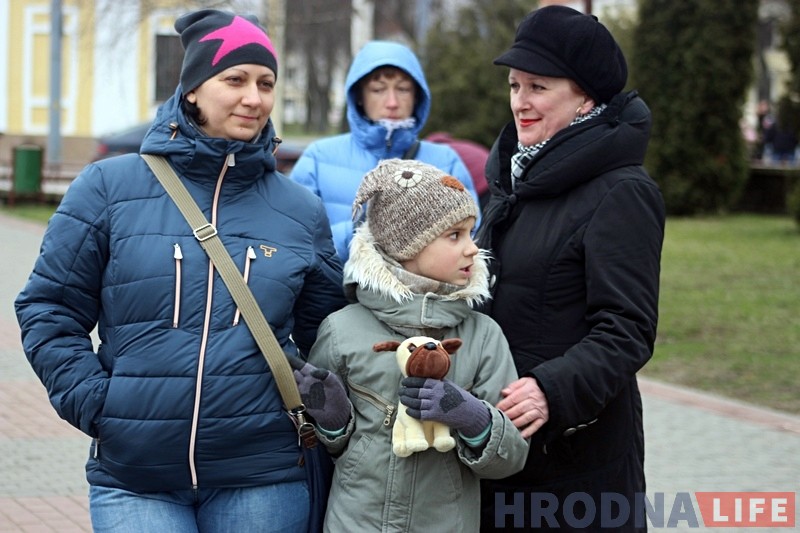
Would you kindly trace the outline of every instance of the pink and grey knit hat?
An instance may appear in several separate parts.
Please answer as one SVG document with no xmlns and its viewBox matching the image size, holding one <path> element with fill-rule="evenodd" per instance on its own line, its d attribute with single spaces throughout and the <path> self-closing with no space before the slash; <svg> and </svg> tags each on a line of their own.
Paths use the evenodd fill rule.
<svg viewBox="0 0 800 533">
<path fill-rule="evenodd" d="M 450 227 L 469 217 L 477 217 L 478 208 L 471 195 L 459 180 L 431 165 L 415 160 L 389 159 L 381 162 L 372 170 L 365 175 L 356 194 L 353 206 L 353 219 L 357 220 L 360 216 L 364 203 L 368 201 L 366 208 L 366 220 L 377 245 L 392 258 L 398 261 L 410 260 Z"/>
<path fill-rule="evenodd" d="M 268 67 L 277 75 L 277 54 L 266 32 L 254 15 L 237 15 L 233 13 L 211 9 L 205 9 L 181 15 L 175 22 L 175 29 L 179 33 L 185 52 L 180 78 L 180 82 L 184 93 L 188 93 L 216 74 L 235 65 L 248 64 L 256 64 Z"/>
</svg>

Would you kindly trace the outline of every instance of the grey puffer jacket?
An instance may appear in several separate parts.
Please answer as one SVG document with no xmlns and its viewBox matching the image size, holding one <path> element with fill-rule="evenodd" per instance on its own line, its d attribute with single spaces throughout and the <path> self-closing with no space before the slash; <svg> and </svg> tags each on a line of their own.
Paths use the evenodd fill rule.
<svg viewBox="0 0 800 533">
<path fill-rule="evenodd" d="M 355 414 L 341 437 L 324 440 L 333 454 L 339 455 L 325 523 L 325 531 L 446 531 L 461 532 L 478 531 L 480 500 L 479 479 L 484 478 L 502 478 L 520 470 L 524 465 L 528 444 L 506 416 L 493 407 L 500 398 L 500 390 L 517 377 L 508 346 L 497 324 L 489 317 L 471 309 L 470 304 L 477 304 L 487 296 L 487 271 L 483 257 L 476 258 L 473 278 L 469 285 L 446 296 L 432 293 L 416 294 L 400 281 L 374 244 L 367 225 L 357 231 L 352 243 L 350 259 L 345 266 L 345 290 L 359 301 L 331 315 L 320 326 L 319 335 L 309 357 L 311 363 L 335 371 L 346 384 Z M 452 357 L 452 365 L 446 377 L 485 402 L 491 413 L 491 434 L 482 449 L 472 449 L 452 431 L 457 443 L 455 450 L 443 453 L 431 449 L 403 458 L 393 455 L 391 439 L 401 374 L 394 352 L 372 352 L 374 343 L 391 340 L 403 341 L 411 333 L 440 339 L 458 337 L 465 343 Z"/>
</svg>

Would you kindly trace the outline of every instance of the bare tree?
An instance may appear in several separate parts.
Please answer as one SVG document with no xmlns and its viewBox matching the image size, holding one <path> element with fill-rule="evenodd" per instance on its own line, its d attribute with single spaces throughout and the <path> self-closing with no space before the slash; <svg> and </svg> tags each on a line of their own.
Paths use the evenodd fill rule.
<svg viewBox="0 0 800 533">
<path fill-rule="evenodd" d="M 302 55 L 306 79 L 306 114 L 305 131 L 310 132 L 321 133 L 329 130 L 328 118 L 331 107 L 331 88 L 337 66 L 349 64 L 350 58 L 350 23 L 353 3 L 349 0 L 294 0 L 287 3 L 286 30 L 286 48 Z"/>
<path fill-rule="evenodd" d="M 415 8 L 418 1 L 398 0 L 383 0 L 379 1 L 374 1 L 375 6 L 374 13 L 374 34 L 377 38 L 398 37 L 413 43 L 415 37 L 416 21 L 416 15 Z"/>
</svg>

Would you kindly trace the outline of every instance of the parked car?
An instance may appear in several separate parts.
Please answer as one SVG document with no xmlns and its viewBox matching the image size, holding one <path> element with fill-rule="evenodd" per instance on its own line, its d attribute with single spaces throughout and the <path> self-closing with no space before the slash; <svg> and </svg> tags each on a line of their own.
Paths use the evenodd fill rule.
<svg viewBox="0 0 800 533">
<path fill-rule="evenodd" d="M 99 138 L 97 144 L 93 160 L 98 160 L 126 153 L 138 153 L 143 139 L 153 122 L 148 121 Z M 282 173 L 288 175 L 305 148 L 304 144 L 289 140 L 284 140 L 280 145 L 275 155 L 277 162 L 277 170 Z"/>
<path fill-rule="evenodd" d="M 148 121 L 107 135 L 99 138 L 93 160 L 98 160 L 118 155 L 129 153 L 138 153 L 142 141 L 146 133 L 149 129 L 152 123 Z"/>
</svg>

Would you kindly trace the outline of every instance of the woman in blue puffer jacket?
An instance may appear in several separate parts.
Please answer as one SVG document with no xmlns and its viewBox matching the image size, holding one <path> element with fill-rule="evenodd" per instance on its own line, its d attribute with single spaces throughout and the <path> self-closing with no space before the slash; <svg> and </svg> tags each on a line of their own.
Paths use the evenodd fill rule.
<svg viewBox="0 0 800 533">
<path fill-rule="evenodd" d="M 421 65 L 412 50 L 399 43 L 384 41 L 371 41 L 364 46 L 353 60 L 345 80 L 347 118 L 351 132 L 315 141 L 309 145 L 293 168 L 290 177 L 319 196 L 325 205 L 330 222 L 336 248 L 343 262 L 348 258 L 348 247 L 353 235 L 352 205 L 363 176 L 384 159 L 396 158 L 415 159 L 432 165 L 460 180 L 477 202 L 478 198 L 468 170 L 456 152 L 448 146 L 417 139 L 430 113 L 431 97 Z"/>
<path fill-rule="evenodd" d="M 129 154 L 90 164 L 77 176 L 50 222 L 34 270 L 15 304 L 25 351 L 59 415 L 93 439 L 86 474 L 90 487 L 90 510 L 94 531 L 305 531 L 309 501 L 296 430 L 284 410 L 272 375 L 227 288 L 174 203 L 138 154 Z M 326 212 L 318 197 L 275 171 L 274 131 L 269 117 L 274 104 L 277 62 L 274 48 L 256 18 L 207 9 L 179 17 L 176 26 L 186 50 L 180 85 L 173 97 L 161 107 L 140 151 L 165 156 L 219 235 L 250 287 L 286 353 L 307 352 L 314 343 L 320 321 L 343 305 L 341 265 L 333 246 Z M 95 350 L 89 334 L 96 326 L 101 345 Z"/>
</svg>

